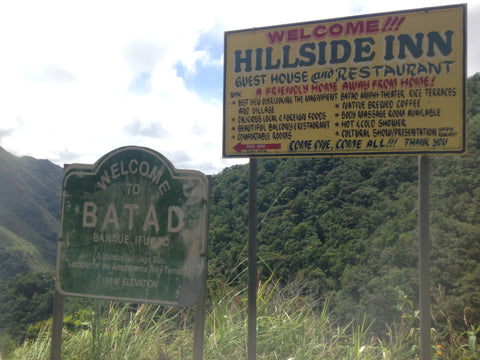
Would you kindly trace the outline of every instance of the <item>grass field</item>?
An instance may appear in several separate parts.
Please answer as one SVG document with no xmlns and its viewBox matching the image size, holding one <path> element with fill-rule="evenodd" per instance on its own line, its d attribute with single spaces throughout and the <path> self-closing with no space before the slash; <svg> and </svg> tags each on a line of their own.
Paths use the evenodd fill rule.
<svg viewBox="0 0 480 360">
<path fill-rule="evenodd" d="M 356 359 L 418 359 L 419 348 L 418 312 L 413 309 L 410 301 L 405 300 L 404 315 L 398 324 L 385 324 L 385 333 L 380 336 L 372 332 L 371 325 L 361 316 L 347 324 L 338 324 L 329 313 L 329 299 L 316 299 L 310 296 L 301 296 L 292 288 L 281 288 L 270 278 L 267 282 L 258 284 L 257 359 L 275 360 Z M 193 358 L 193 328 L 195 308 L 182 309 L 162 306 L 122 304 L 96 301 L 94 309 L 85 309 L 64 318 L 62 359 L 138 359 L 179 360 Z M 208 285 L 207 312 L 205 322 L 205 337 L 203 358 L 207 360 L 225 359 L 232 360 L 247 358 L 247 295 L 245 290 L 238 291 L 213 279 Z M 444 343 L 432 328 L 432 359 L 478 359 L 480 354 L 476 341 L 480 328 L 471 328 Z M 30 332 L 36 335 L 3 358 L 7 360 L 31 360 L 50 359 L 50 322 L 37 324 Z"/>
</svg>

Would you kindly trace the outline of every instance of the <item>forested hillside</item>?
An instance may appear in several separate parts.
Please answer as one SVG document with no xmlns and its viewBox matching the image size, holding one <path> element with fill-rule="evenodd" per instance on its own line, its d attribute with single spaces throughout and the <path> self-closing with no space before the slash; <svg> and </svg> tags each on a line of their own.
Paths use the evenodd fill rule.
<svg viewBox="0 0 480 360">
<path fill-rule="evenodd" d="M 347 322 L 364 314 L 378 332 L 384 331 L 386 323 L 398 322 L 406 306 L 418 307 L 418 157 L 389 157 L 262 159 L 258 161 L 258 236 L 259 280 L 263 280 L 273 275 L 292 294 L 308 294 L 320 299 L 329 299 L 331 311 L 338 320 Z M 480 185 L 480 73 L 468 81 L 468 153 L 460 156 L 432 156 L 430 165 L 432 302 L 435 327 L 446 336 L 449 332 L 480 325 Z M 17 158 L 0 149 L 0 269 L 2 277 L 27 270 L 40 270 L 46 262 L 53 266 L 58 224 L 61 183 L 61 168 L 50 163 L 29 158 Z M 242 288 L 246 286 L 248 182 L 248 166 L 237 164 L 212 177 L 209 250 L 209 274 L 225 283 Z M 46 316 L 44 303 L 50 303 L 52 294 L 46 287 L 53 286 L 52 278 L 23 273 L 5 283 L 0 294 L 0 315 L 0 323 L 19 332 L 19 323 L 24 331 L 29 324 Z M 19 297 L 31 306 L 20 306 Z M 37 310 L 43 312 L 38 317 L 31 313 Z"/>
<path fill-rule="evenodd" d="M 346 320 L 364 313 L 380 327 L 386 322 L 398 320 L 407 298 L 416 303 L 418 296 L 418 170 L 417 157 L 361 157 L 357 158 L 310 158 L 281 160 L 267 159 L 258 161 L 258 254 L 264 264 L 261 276 L 268 276 L 272 270 L 284 284 L 295 284 L 299 291 L 312 292 L 321 297 L 332 297 L 333 308 L 338 317 Z M 431 242 L 432 290 L 436 320 L 445 325 L 463 327 L 465 322 L 480 325 L 480 185 L 480 78 L 478 73 L 468 83 L 469 108 L 468 113 L 468 154 L 460 156 L 433 156 L 430 163 L 431 211 Z M 245 268 L 247 232 L 248 170 L 246 166 L 234 166 L 215 176 L 212 197 L 210 248 L 210 269 L 214 275 L 233 278 Z"/>
</svg>

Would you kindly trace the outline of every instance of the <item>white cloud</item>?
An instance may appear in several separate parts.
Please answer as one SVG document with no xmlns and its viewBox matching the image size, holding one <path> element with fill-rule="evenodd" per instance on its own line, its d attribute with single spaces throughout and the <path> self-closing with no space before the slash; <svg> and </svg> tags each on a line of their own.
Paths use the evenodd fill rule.
<svg viewBox="0 0 480 360">
<path fill-rule="evenodd" d="M 157 122 L 145 124 L 139 119 L 135 118 L 132 123 L 125 125 L 124 129 L 127 135 L 134 136 L 140 136 L 152 138 L 157 139 L 161 138 L 165 138 L 168 136 L 168 132 L 165 131 L 161 123 Z"/>
<path fill-rule="evenodd" d="M 443 5 L 449 1 L 405 0 L 400 4 L 382 1 L 339 1 L 334 4 L 310 0 L 298 2 L 250 0 L 235 4 L 218 0 L 213 1 L 161 2 L 156 0 L 116 1 L 19 0 L 0 3 L 0 16 L 0 145 L 16 154 L 47 158 L 59 164 L 75 162 L 92 163 L 104 154 L 120 146 L 135 145 L 151 147 L 169 158 L 176 167 L 194 169 L 212 173 L 240 161 L 221 159 L 222 121 L 223 31 L 349 16 L 361 13 L 369 13 Z M 477 21 L 469 21 L 469 75 L 480 70 L 480 55 L 476 35 L 480 29 Z M 468 1 L 470 20 L 480 17 L 480 0 Z"/>
</svg>

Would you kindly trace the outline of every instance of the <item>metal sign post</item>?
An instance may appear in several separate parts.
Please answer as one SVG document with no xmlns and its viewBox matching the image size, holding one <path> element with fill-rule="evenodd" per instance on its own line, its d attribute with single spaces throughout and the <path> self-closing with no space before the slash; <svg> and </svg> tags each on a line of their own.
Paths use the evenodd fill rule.
<svg viewBox="0 0 480 360">
<path fill-rule="evenodd" d="M 200 298 L 196 305 L 194 329 L 193 357 L 193 360 L 203 360 L 204 343 L 205 313 L 206 284 L 202 291 Z"/>
<path fill-rule="evenodd" d="M 56 289 L 54 295 L 53 311 L 53 315 L 52 328 L 51 332 L 52 336 L 50 352 L 50 360 L 60 360 L 61 358 L 62 334 L 63 322 L 64 297 Z"/>
<path fill-rule="evenodd" d="M 430 247 L 429 216 L 430 209 L 429 198 L 429 156 L 419 156 L 418 168 L 419 174 L 419 293 L 420 315 L 420 342 L 421 360 L 431 360 L 431 330 L 430 307 Z"/>
<path fill-rule="evenodd" d="M 257 254 L 256 229 L 257 223 L 256 219 L 257 215 L 257 159 L 251 158 L 249 162 L 249 211 L 248 222 L 249 226 L 248 249 L 248 360 L 256 360 L 256 340 L 257 294 Z"/>
</svg>

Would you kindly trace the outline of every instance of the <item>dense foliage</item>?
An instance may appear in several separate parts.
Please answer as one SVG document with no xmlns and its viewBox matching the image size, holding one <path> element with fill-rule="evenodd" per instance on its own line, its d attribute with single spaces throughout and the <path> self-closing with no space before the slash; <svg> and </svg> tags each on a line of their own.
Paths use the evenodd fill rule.
<svg viewBox="0 0 480 360">
<path fill-rule="evenodd" d="M 376 329 L 380 332 L 386 322 L 399 321 L 404 298 L 416 300 L 418 296 L 418 166 L 416 157 L 360 157 L 356 158 L 341 158 L 263 159 L 258 162 L 258 252 L 265 265 L 266 272 L 273 270 L 283 283 L 296 282 L 304 291 L 331 298 L 335 315 L 347 321 L 358 314 L 366 313 L 369 320 L 376 320 Z M 431 242 L 432 291 L 435 309 L 435 319 L 444 333 L 480 323 L 480 177 L 480 78 L 478 74 L 469 80 L 468 141 L 468 154 L 460 156 L 443 156 L 431 157 L 430 166 Z M 212 197 L 210 245 L 210 272 L 226 278 L 233 278 L 244 269 L 247 238 L 248 166 L 234 166 L 215 176 Z"/>
<path fill-rule="evenodd" d="M 25 339 L 27 329 L 32 325 L 51 316 L 53 305 L 54 276 L 40 273 L 30 273 L 18 274 L 11 280 L 5 284 L 0 289 L 0 322 L 4 331 L 17 340 L 21 340 Z"/>
</svg>

